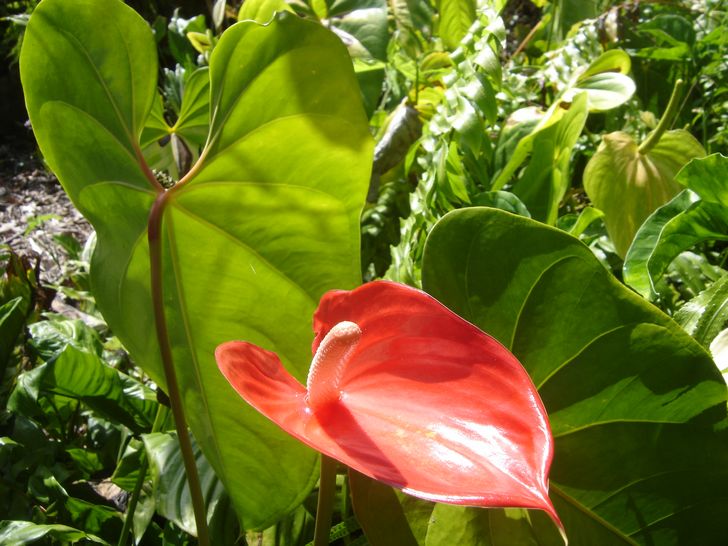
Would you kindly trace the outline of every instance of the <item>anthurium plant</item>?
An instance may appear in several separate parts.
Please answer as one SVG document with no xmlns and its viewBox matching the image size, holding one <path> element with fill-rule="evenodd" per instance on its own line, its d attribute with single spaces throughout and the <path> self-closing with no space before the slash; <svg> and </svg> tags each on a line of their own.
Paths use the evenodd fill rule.
<svg viewBox="0 0 728 546">
<path fill-rule="evenodd" d="M 317 454 L 281 432 L 241 400 L 218 371 L 213 354 L 218 344 L 231 339 L 247 339 L 279 354 L 294 375 L 304 378 L 308 368 L 309 320 L 320 297 L 331 288 L 353 288 L 359 282 L 358 219 L 368 182 L 372 144 L 348 54 L 338 38 L 320 26 L 285 14 L 268 26 L 242 22 L 224 33 L 210 60 L 210 130 L 198 161 L 187 174 L 167 190 L 150 169 L 139 144 L 156 97 L 157 67 L 154 39 L 147 23 L 120 0 L 46 1 L 38 6 L 28 26 L 20 63 L 29 114 L 42 152 L 77 207 L 93 224 L 99 237 L 91 267 L 92 290 L 107 322 L 134 358 L 185 414 L 176 424 L 181 435 L 189 425 L 210 463 L 222 479 L 246 528 L 265 528 L 301 502 L 317 479 Z"/>
<path fill-rule="evenodd" d="M 167 28 L 189 28 L 202 68 L 161 72 L 156 56 L 161 33 L 121 0 L 42 0 L 27 22 L 19 69 L 30 119 L 42 156 L 97 234 L 89 271 L 91 291 L 105 322 L 143 373 L 138 381 L 105 364 L 100 341 L 83 329 L 90 351 L 71 335 L 48 334 L 65 341 L 35 352 L 48 362 L 20 376 L 8 408 L 38 412 L 45 398 L 63 397 L 126 428 L 112 480 L 131 493 L 122 518 L 110 508 L 86 518 L 103 519 L 105 529 L 80 530 L 47 520 L 0 522 L 0 541 L 15 544 L 42 538 L 108 543 L 109 532 L 142 545 L 155 513 L 186 533 L 182 543 L 160 529 L 161 543 L 234 544 L 371 544 L 375 546 L 647 545 L 724 544 L 728 535 L 727 385 L 701 341 L 620 282 L 608 262 L 645 248 L 662 259 L 647 277 L 658 277 L 674 254 L 654 232 L 707 205 L 724 206 L 725 188 L 713 186 L 726 158 L 711 156 L 674 176 L 688 159 L 705 155 L 700 143 L 675 151 L 668 126 L 680 109 L 675 95 L 656 130 L 640 145 L 610 147 L 609 134 L 586 168 L 583 185 L 601 211 L 575 204 L 572 153 L 579 153 L 591 114 L 625 105 L 635 91 L 629 55 L 620 48 L 594 55 L 562 85 L 545 114 L 509 133 L 507 118 L 532 100 L 501 104 L 502 2 L 445 1 L 432 3 L 245 1 L 237 21 L 216 36 L 180 21 Z M 15 341 L 22 326 L 21 295 L 0 301 L 0 325 Z M 392 227 L 397 233 L 369 250 L 398 245 L 391 255 L 362 257 L 362 221 L 371 237 Z M 43 500 L 73 497 L 42 464 L 36 481 Z M 100 462 L 80 448 L 68 452 L 90 481 Z M 405 132 L 383 114 L 386 107 L 409 112 L 416 121 Z M 230 6 L 219 0 L 210 4 L 219 31 Z M 558 27 L 538 24 L 536 43 L 550 43 Z M 386 165 L 371 176 L 376 134 Z M 410 180 L 419 177 L 428 181 L 406 206 Z M 0 437 L 0 461 L 21 449 Z M 612 253 L 584 245 L 611 235 Z M 564 17 L 556 2 L 540 2 L 548 17 Z M 660 194 L 658 202 L 625 204 L 621 200 Z M 183 90 L 172 109 L 168 87 L 173 84 Z M 486 133 L 502 120 L 500 140 Z M 389 280 L 375 279 L 391 261 Z M 60 423 L 70 410 L 63 407 L 52 417 Z"/>
</svg>

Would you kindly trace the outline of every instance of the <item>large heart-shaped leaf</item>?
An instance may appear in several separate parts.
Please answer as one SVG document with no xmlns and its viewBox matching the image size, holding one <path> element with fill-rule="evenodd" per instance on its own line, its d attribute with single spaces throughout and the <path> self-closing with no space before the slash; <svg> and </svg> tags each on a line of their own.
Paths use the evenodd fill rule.
<svg viewBox="0 0 728 546">
<path fill-rule="evenodd" d="M 584 188 L 595 206 L 605 213 L 605 225 L 619 255 L 624 257 L 639 227 L 655 209 L 666 203 L 680 191 L 680 186 L 673 180 L 679 170 L 691 159 L 705 155 L 705 151 L 697 140 L 685 130 L 673 130 L 663 134 L 656 145 L 648 151 L 643 151 L 631 136 L 623 132 L 616 132 L 605 135 L 597 151 L 588 163 L 584 172 Z"/>
<path fill-rule="evenodd" d="M 21 55 L 21 72 L 29 113 L 42 152 L 74 202 L 95 227 L 99 239 L 92 263 L 92 289 L 106 320 L 136 360 L 158 384 L 165 386 L 152 317 L 147 226 L 154 201 L 162 210 L 162 274 L 165 311 L 174 358 L 189 423 L 208 460 L 223 481 L 246 528 L 264 528 L 302 501 L 315 479 L 316 454 L 285 435 L 241 401 L 218 372 L 213 356 L 214 347 L 228 339 L 246 339 L 277 353 L 292 373 L 302 379 L 311 360 L 307 350 L 311 337 L 309 319 L 321 294 L 333 287 L 352 287 L 359 283 L 359 217 L 369 178 L 372 146 L 350 60 L 339 39 L 321 26 L 284 14 L 267 26 L 246 22 L 234 25 L 223 34 L 210 59 L 210 133 L 200 158 L 187 176 L 169 191 L 164 191 L 142 159 L 138 140 L 155 97 L 157 71 L 153 37 L 147 24 L 119 0 L 44 0 L 30 19 Z"/>
<path fill-rule="evenodd" d="M 436 225 L 428 240 L 423 263 L 423 284 L 429 293 L 509 347 L 529 371 L 549 414 L 555 445 L 550 492 L 572 544 L 723 544 L 728 532 L 728 523 L 723 516 L 728 508 L 728 441 L 724 430 L 718 433 L 716 423 L 725 418 L 726 386 L 708 354 L 675 323 L 613 278 L 583 243 L 560 231 L 496 209 L 473 208 L 451 212 Z"/>
</svg>

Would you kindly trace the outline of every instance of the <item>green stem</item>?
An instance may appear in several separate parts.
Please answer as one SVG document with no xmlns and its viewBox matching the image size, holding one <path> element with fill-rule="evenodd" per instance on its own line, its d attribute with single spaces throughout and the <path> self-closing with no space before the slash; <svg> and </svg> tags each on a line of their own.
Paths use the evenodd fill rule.
<svg viewBox="0 0 728 546">
<path fill-rule="evenodd" d="M 321 459 L 321 473 L 320 477 L 314 537 L 314 546 L 327 546 L 329 543 L 329 539 L 336 488 L 336 474 L 337 462 L 333 459 L 322 454 Z"/>
<path fill-rule="evenodd" d="M 126 546 L 129 535 L 130 537 L 136 507 L 145 481 L 148 468 L 148 459 L 144 455 L 136 482 L 130 499 L 121 534 L 118 542 L 118 546 Z M 152 433 L 161 430 L 162 425 L 166 420 L 167 412 L 161 404 L 157 408 L 155 419 L 151 431 Z"/>
<path fill-rule="evenodd" d="M 679 111 L 679 100 L 680 92 L 683 86 L 683 80 L 679 79 L 675 82 L 671 96 L 666 109 L 657 126 L 646 138 L 640 145 L 638 150 L 640 154 L 648 154 L 659 141 L 664 133 L 673 123 L 676 116 Z"/>
<path fill-rule="evenodd" d="M 148 235 L 151 277 L 151 287 L 156 331 L 168 392 L 189 487 L 197 529 L 199 546 L 210 546 L 204 501 L 194 454 L 186 422 L 182 400 L 176 376 L 164 309 L 162 261 L 162 226 L 163 214 L 169 192 L 163 192 L 158 195 L 152 207 L 148 223 Z"/>
<path fill-rule="evenodd" d="M 139 470 L 139 474 L 133 491 L 130 500 L 118 544 L 118 546 L 126 546 L 128 538 L 131 534 L 134 515 L 147 473 L 148 467 L 148 459 L 144 456 Z"/>
</svg>

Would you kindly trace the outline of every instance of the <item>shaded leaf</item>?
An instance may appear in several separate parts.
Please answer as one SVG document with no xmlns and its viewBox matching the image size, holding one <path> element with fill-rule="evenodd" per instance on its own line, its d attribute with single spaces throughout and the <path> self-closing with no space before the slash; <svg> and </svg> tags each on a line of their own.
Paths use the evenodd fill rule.
<svg viewBox="0 0 728 546">
<path fill-rule="evenodd" d="M 6 546 L 19 546 L 32 543 L 46 537 L 51 537 L 56 540 L 69 541 L 87 540 L 93 543 L 102 544 L 108 544 L 107 542 L 95 536 L 65 525 L 48 525 L 36 524 L 29 521 L 2 521 L 0 524 L 0 543 Z"/>
<path fill-rule="evenodd" d="M 472 206 L 484 206 L 496 208 L 503 210 L 529 218 L 531 217 L 529 211 L 520 199 L 513 193 L 505 191 L 496 191 L 492 192 L 482 192 L 477 194 L 472 197 Z"/>
<path fill-rule="evenodd" d="M 337 34 L 347 47 L 352 57 L 375 59 L 383 61 L 387 61 L 387 46 L 389 39 L 387 16 L 387 2 L 383 0 L 334 0 L 329 4 L 327 19 L 323 22 Z"/>
<path fill-rule="evenodd" d="M 81 350 L 100 355 L 103 347 L 101 338 L 95 330 L 80 320 L 69 320 L 63 316 L 47 316 L 48 320 L 39 321 L 30 325 L 31 342 L 34 348 L 43 360 L 50 360 L 58 355 L 69 345 Z"/>
<path fill-rule="evenodd" d="M 97 355 L 79 349 L 69 344 L 56 358 L 46 364 L 39 387 L 44 391 L 80 400 L 93 410 L 113 422 L 119 422 L 137 432 L 142 432 L 150 429 L 157 411 L 156 395 L 151 389 L 105 364 Z"/>
<path fill-rule="evenodd" d="M 18 337 L 23 330 L 25 323 L 25 316 L 23 312 L 23 297 L 16 297 L 0 306 L 0 377 L 4 377 L 4 373 Z"/>
<path fill-rule="evenodd" d="M 489 332 L 514 352 L 532 377 L 548 411 L 556 445 L 550 483 L 551 497 L 564 522 L 567 536 L 576 544 L 682 544 L 686 541 L 719 545 L 728 532 L 728 523 L 719 515 L 728 508 L 724 493 L 728 484 L 728 444 L 725 432 L 713 430 L 717 422 L 725 418 L 726 387 L 710 356 L 672 321 L 614 279 L 583 244 L 563 232 L 495 209 L 469 209 L 451 212 L 438 223 L 428 239 L 423 266 L 423 286 L 459 314 Z"/>
<path fill-rule="evenodd" d="M 174 523 L 187 532 L 196 536 L 196 525 L 189 488 L 184 468 L 184 463 L 175 433 L 152 433 L 142 436 L 149 462 L 154 484 L 154 494 L 157 512 Z M 234 544 L 238 534 L 238 525 L 228 496 L 221 482 L 194 441 L 193 446 L 206 508 L 211 540 L 213 544 Z"/>
<path fill-rule="evenodd" d="M 349 481 L 354 512 L 370 544 L 381 546 L 416 546 L 417 542 L 410 529 L 396 494 L 392 488 L 355 471 L 349 470 Z"/>
</svg>

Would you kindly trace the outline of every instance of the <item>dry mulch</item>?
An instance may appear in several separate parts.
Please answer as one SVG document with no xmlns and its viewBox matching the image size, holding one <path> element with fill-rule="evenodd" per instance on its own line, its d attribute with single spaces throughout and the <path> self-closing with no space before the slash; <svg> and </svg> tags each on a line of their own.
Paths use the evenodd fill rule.
<svg viewBox="0 0 728 546">
<path fill-rule="evenodd" d="M 52 284 L 60 281 L 63 275 L 63 265 L 68 259 L 67 253 L 54 237 L 65 234 L 74 237 L 82 246 L 92 231 L 91 226 L 73 206 L 55 176 L 47 170 L 31 146 L 0 144 L 0 242 L 20 255 L 29 257 L 33 263 L 39 260 L 40 270 L 40 281 L 45 284 Z"/>
</svg>

